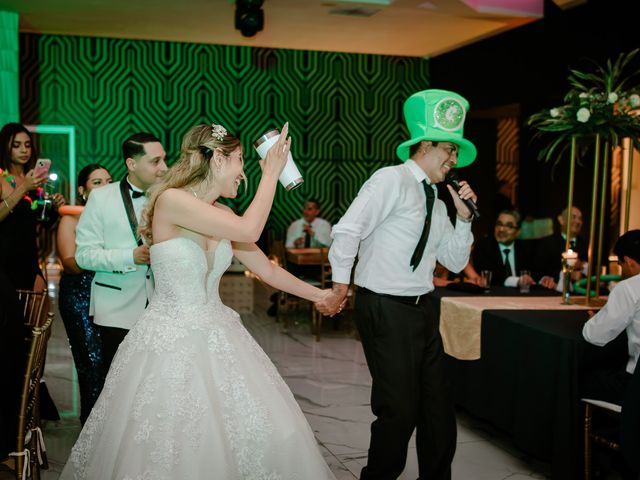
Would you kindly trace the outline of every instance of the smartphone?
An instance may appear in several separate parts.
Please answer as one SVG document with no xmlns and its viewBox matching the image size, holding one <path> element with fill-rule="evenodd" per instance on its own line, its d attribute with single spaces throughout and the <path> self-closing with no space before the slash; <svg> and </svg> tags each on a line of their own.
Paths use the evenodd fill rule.
<svg viewBox="0 0 640 480">
<path fill-rule="evenodd" d="M 35 178 L 40 178 L 47 177 L 51 164 L 51 159 L 38 159 L 35 166 L 34 175 Z"/>
</svg>

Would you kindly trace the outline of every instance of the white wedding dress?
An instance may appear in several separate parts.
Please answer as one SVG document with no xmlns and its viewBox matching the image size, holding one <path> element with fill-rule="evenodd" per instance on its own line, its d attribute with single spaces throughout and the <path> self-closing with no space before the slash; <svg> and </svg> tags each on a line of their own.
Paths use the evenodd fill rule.
<svg viewBox="0 0 640 480">
<path fill-rule="evenodd" d="M 145 313 L 121 344 L 108 374 L 104 388 L 75 445 L 60 479 L 115 480 L 226 480 L 239 479 L 272 480 L 315 480 L 334 479 L 318 448 L 314 435 L 292 394 L 269 359 L 242 325 L 239 315 L 221 302 L 218 291 L 220 277 L 230 264 L 232 253 L 230 241 L 222 240 L 214 252 L 204 252 L 192 239 L 174 238 L 151 247 L 151 260 L 157 289 Z"/>
</svg>

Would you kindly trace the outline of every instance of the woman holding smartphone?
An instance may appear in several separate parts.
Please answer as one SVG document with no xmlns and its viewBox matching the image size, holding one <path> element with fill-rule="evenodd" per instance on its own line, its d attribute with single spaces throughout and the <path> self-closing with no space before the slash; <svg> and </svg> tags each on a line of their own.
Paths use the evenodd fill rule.
<svg viewBox="0 0 640 480">
<path fill-rule="evenodd" d="M 0 179 L 0 267 L 9 278 L 15 289 L 40 290 L 46 288 L 43 276 L 39 266 L 36 240 L 37 234 L 36 229 L 37 215 L 31 208 L 30 198 L 35 198 L 34 190 L 46 183 L 48 176 L 48 169 L 37 176 L 35 169 L 37 155 L 31 134 L 23 125 L 16 123 L 8 123 L 0 131 L 0 168 L 2 172 Z M 63 195 L 57 194 L 52 198 L 56 209 L 64 203 Z"/>
<path fill-rule="evenodd" d="M 44 185 L 48 177 L 48 169 L 37 176 L 35 170 L 37 156 L 31 134 L 22 124 L 10 123 L 3 126 L 0 132 L 0 221 L 0 275 L 4 275 L 6 288 L 42 291 L 46 286 L 42 272 L 39 266 L 37 244 L 37 228 L 38 212 L 31 209 L 31 198 L 35 198 L 35 189 Z M 59 420 L 59 414 L 49 394 L 45 383 L 40 384 L 40 411 L 42 419 Z M 56 209 L 64 203 L 64 196 L 57 194 L 52 198 Z M 43 228 L 50 228 L 57 218 L 56 213 Z M 8 294 L 12 292 L 2 292 Z"/>
</svg>

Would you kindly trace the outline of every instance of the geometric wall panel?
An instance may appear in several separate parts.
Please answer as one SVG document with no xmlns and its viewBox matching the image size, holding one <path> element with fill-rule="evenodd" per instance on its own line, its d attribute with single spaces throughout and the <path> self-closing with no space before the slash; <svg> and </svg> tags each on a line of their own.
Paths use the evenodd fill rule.
<svg viewBox="0 0 640 480">
<path fill-rule="evenodd" d="M 497 122 L 496 163 L 496 178 L 499 182 L 505 182 L 508 187 L 508 195 L 513 205 L 518 205 L 516 194 L 519 178 L 519 145 L 520 135 L 518 117 L 500 117 Z"/>
<path fill-rule="evenodd" d="M 125 169 L 119 150 L 123 139 L 137 131 L 151 131 L 163 141 L 170 163 L 177 159 L 181 138 L 190 127 L 201 122 L 222 124 L 241 138 L 244 148 L 249 191 L 230 204 L 240 213 L 248 206 L 259 179 L 258 157 L 252 146 L 253 141 L 267 130 L 289 121 L 293 155 L 305 179 L 303 186 L 291 193 L 279 189 L 268 226 L 280 237 L 291 220 L 299 217 L 304 198 L 317 197 L 322 203 L 323 216 L 333 223 L 338 221 L 365 180 L 378 168 L 397 163 L 395 147 L 408 136 L 402 117 L 402 104 L 410 94 L 430 87 L 428 61 L 419 58 L 151 41 L 50 35 L 20 34 L 20 87 L 21 122 L 29 124 L 55 124 L 74 125 L 76 129 L 78 170 L 88 163 L 98 162 L 107 166 L 116 180 L 123 177 Z M 56 152 L 42 152 L 41 157 L 56 159 Z"/>
</svg>

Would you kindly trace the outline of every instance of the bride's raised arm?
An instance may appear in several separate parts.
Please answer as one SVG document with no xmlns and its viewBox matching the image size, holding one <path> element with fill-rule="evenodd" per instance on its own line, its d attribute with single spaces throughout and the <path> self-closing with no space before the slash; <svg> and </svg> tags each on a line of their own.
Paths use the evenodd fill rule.
<svg viewBox="0 0 640 480">
<path fill-rule="evenodd" d="M 273 201 L 279 176 L 285 166 L 290 149 L 291 140 L 287 138 L 288 124 L 284 125 L 279 139 L 269 151 L 265 159 L 261 161 L 262 175 L 257 191 L 250 205 L 242 216 L 235 215 L 232 211 L 227 211 L 209 204 L 206 195 L 212 194 L 215 199 L 221 192 L 204 193 L 201 198 L 195 190 L 186 191 L 182 189 L 174 188 L 168 189 L 158 196 L 155 208 L 155 221 L 172 224 L 198 233 L 207 236 L 222 238 L 240 242 L 255 242 L 259 237 L 266 223 Z M 238 177 L 231 180 L 237 186 L 242 176 L 241 169 Z M 213 156 L 210 162 L 214 162 Z"/>
</svg>

